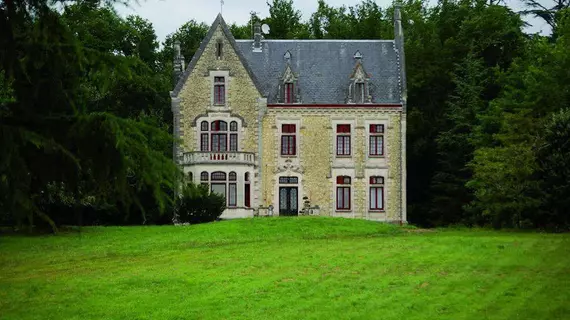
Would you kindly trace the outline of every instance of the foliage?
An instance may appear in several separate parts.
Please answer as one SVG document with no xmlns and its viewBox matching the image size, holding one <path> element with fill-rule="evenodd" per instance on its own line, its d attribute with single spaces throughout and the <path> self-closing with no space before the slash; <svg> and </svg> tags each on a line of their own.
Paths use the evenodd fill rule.
<svg viewBox="0 0 570 320">
<path fill-rule="evenodd" d="M 54 227 L 71 219 L 107 224 L 165 223 L 172 219 L 161 214 L 174 206 L 174 187 L 180 174 L 172 161 L 172 121 L 169 92 L 173 87 L 173 43 L 179 40 L 187 66 L 210 27 L 202 22 L 190 20 L 164 39 L 160 50 L 152 23 L 137 16 L 120 17 L 113 8 L 113 1 L 60 1 L 63 11 L 54 11 L 47 0 L 20 1 L 5 0 L 0 5 L 0 222 L 38 225 L 37 217 Z M 564 212 L 567 175 L 565 158 L 568 152 L 565 110 L 570 104 L 570 13 L 567 0 L 559 0 L 551 6 L 529 0 L 525 11 L 517 14 L 498 1 L 474 0 L 442 0 L 433 5 L 417 0 L 402 2 L 408 89 L 407 110 L 408 220 L 424 226 L 439 226 L 453 224 L 562 228 L 568 227 L 568 218 Z M 265 37 L 273 39 L 389 39 L 393 37 L 393 6 L 381 7 L 373 1 L 365 0 L 353 6 L 334 6 L 319 0 L 317 9 L 306 21 L 291 0 L 269 0 L 267 18 L 253 14 L 245 25 L 233 24 L 230 28 L 236 39 L 251 39 L 253 22 L 269 23 L 272 31 Z M 538 15 L 554 27 L 552 36 L 524 35 L 523 14 Z M 186 193 L 199 194 L 198 187 L 184 187 Z M 195 207 L 184 211 L 188 217 L 194 216 Z"/>
<path fill-rule="evenodd" d="M 220 217 L 224 210 L 226 201 L 224 197 L 215 193 L 210 193 L 209 187 L 199 184 L 188 183 L 182 190 L 180 197 L 177 201 L 177 220 L 181 223 L 191 223 L 191 224 L 215 221 Z"/>
<path fill-rule="evenodd" d="M 45 220 L 56 231 L 57 227 L 53 219 L 44 212 L 46 193 L 55 192 L 64 195 L 52 197 L 60 202 L 65 198 L 77 206 L 84 205 L 85 198 L 100 206 L 115 204 L 126 208 L 140 204 L 139 192 L 147 190 L 161 212 L 173 201 L 171 194 L 165 191 L 173 187 L 178 175 L 178 170 L 164 149 L 154 149 L 149 146 L 173 141 L 168 133 L 159 128 L 134 119 L 121 117 L 113 104 L 120 103 L 122 99 L 110 99 L 102 108 L 95 108 L 93 103 L 109 88 L 106 80 L 118 75 L 128 77 L 132 68 L 117 51 L 121 26 L 111 10 L 83 3 L 66 8 L 68 14 L 61 15 L 51 8 L 45 0 L 27 3 L 7 1 L 0 5 L 0 29 L 2 45 L 1 66 L 13 89 L 13 100 L 4 102 L 0 128 L 0 172 L 3 194 L 1 207 L 19 223 L 33 226 L 35 217 Z M 92 25 L 87 27 L 73 23 L 79 19 L 76 15 L 93 17 Z M 129 214 L 126 210 L 116 214 Z M 58 186 L 54 191 L 50 185 Z"/>
<path fill-rule="evenodd" d="M 541 135 L 544 143 L 539 149 L 537 156 L 541 180 L 541 190 L 543 193 L 542 203 L 543 207 L 541 212 L 540 223 L 543 227 L 557 228 L 563 230 L 567 230 L 570 226 L 570 186 L 570 109 L 566 108 L 554 113 L 547 122 Z"/>
<path fill-rule="evenodd" d="M 0 250 L 0 309 L 4 318 L 25 320 L 50 318 L 69 319 L 173 319 L 188 318 L 217 319 L 221 318 L 242 319 L 353 319 L 364 318 L 394 320 L 406 315 L 406 319 L 507 319 L 512 318 L 529 320 L 564 319 L 570 312 L 568 284 L 570 277 L 568 266 L 570 262 L 569 235 L 479 230 L 434 231 L 401 229 L 393 225 L 361 220 L 317 217 L 243 219 L 188 226 L 112 227 L 89 227 L 57 237 L 27 237 L 3 235 Z"/>
</svg>

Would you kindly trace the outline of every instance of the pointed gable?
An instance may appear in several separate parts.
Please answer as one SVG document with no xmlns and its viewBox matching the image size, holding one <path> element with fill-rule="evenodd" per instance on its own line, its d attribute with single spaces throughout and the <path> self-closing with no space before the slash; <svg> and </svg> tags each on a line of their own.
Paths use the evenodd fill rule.
<svg viewBox="0 0 570 320">
<path fill-rule="evenodd" d="M 217 39 L 213 39 L 217 29 L 220 27 L 223 33 L 231 47 L 235 52 L 248 74 L 260 94 L 262 93 L 261 86 L 251 68 L 239 49 L 233 36 L 230 31 L 221 14 L 218 14 L 214 22 L 210 28 L 205 38 L 203 39 L 199 48 L 194 55 L 187 68 L 178 80 L 174 89 L 171 93 L 172 98 L 178 96 L 180 92 L 186 83 L 190 75 L 196 66 L 196 65 L 205 52 L 208 45 L 211 41 L 220 41 Z"/>
</svg>

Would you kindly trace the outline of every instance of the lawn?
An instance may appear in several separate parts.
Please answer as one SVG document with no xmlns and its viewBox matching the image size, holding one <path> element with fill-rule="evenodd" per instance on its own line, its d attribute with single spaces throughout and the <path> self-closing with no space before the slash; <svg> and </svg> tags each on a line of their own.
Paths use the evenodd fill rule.
<svg viewBox="0 0 570 320">
<path fill-rule="evenodd" d="M 194 226 L 116 227 L 94 227 L 56 236 L 0 236 L 0 319 L 328 319 L 570 319 L 570 235 L 457 230 L 422 232 L 379 223 L 359 220 L 308 217 L 304 218 L 261 218 L 219 222 Z"/>
</svg>

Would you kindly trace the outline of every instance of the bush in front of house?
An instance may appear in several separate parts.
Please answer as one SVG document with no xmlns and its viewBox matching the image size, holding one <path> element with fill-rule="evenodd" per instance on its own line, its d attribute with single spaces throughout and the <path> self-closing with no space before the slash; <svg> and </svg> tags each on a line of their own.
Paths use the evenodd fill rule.
<svg viewBox="0 0 570 320">
<path fill-rule="evenodd" d="M 178 222 L 183 223 L 189 223 L 194 224 L 214 221 L 220 217 L 226 207 L 225 203 L 226 203 L 225 197 L 215 193 L 210 193 L 208 187 L 204 185 L 189 183 L 183 187 L 181 196 L 177 200 L 177 210 Z"/>
</svg>

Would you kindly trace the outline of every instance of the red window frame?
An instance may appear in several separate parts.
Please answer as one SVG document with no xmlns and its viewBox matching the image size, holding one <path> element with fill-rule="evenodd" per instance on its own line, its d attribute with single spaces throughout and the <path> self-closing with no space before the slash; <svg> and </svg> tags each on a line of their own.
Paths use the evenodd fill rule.
<svg viewBox="0 0 570 320">
<path fill-rule="evenodd" d="M 384 156 L 384 124 L 371 124 L 369 127 L 369 156 Z"/>
<path fill-rule="evenodd" d="M 225 78 L 223 77 L 214 77 L 214 104 L 217 105 L 224 105 L 225 103 Z"/>
<path fill-rule="evenodd" d="M 245 182 L 244 183 L 244 206 L 246 207 L 250 207 L 250 183 L 249 174 L 250 173 L 246 172 L 244 178 Z"/>
<path fill-rule="evenodd" d="M 290 156 L 296 155 L 296 124 L 282 124 L 281 149 L 281 155 L 285 155 Z"/>
<path fill-rule="evenodd" d="M 369 191 L 369 209 L 372 211 L 380 211 L 384 210 L 384 178 L 380 176 L 371 176 L 369 182 L 370 186 Z M 374 193 L 374 199 L 372 196 Z"/>
<path fill-rule="evenodd" d="M 285 86 L 284 102 L 287 103 L 293 103 L 294 101 L 294 84 L 292 83 L 286 83 Z"/>
<path fill-rule="evenodd" d="M 337 176 L 336 208 L 336 210 L 342 211 L 346 211 L 351 210 L 351 178 L 348 176 Z"/>
<path fill-rule="evenodd" d="M 337 134 L 341 134 L 337 136 L 337 145 L 336 152 L 337 156 L 351 156 L 351 142 L 350 135 L 351 131 L 350 124 L 338 124 L 336 129 Z"/>
</svg>

